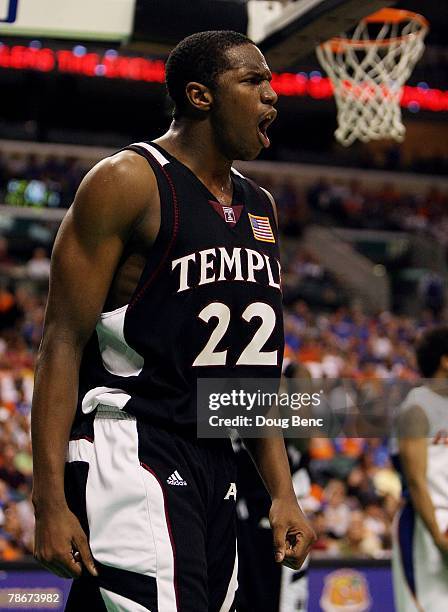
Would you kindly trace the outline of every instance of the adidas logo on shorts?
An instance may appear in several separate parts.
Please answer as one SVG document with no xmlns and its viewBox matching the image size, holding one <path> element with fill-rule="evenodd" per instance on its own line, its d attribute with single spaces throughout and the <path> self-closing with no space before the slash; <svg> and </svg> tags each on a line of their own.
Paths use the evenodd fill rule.
<svg viewBox="0 0 448 612">
<path fill-rule="evenodd" d="M 178 486 L 187 486 L 187 482 L 181 477 L 177 470 L 173 472 L 166 482 L 171 485 Z"/>
</svg>

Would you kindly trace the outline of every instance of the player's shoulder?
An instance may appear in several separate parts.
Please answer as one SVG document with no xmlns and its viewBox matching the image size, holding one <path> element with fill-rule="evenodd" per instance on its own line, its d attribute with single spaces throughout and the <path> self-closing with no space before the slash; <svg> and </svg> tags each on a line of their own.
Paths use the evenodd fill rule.
<svg viewBox="0 0 448 612">
<path fill-rule="evenodd" d="M 128 236 L 130 231 L 151 211 L 156 214 L 159 203 L 157 180 L 151 167 L 143 157 L 132 151 L 125 150 L 117 153 L 100 161 L 86 174 L 79 187 L 72 205 L 67 216 L 67 223 L 72 222 L 83 232 L 91 232 L 96 227 L 95 233 L 99 235 L 108 235 L 116 233 L 124 237 Z"/>
<path fill-rule="evenodd" d="M 110 224 L 117 226 L 126 226 L 133 223 L 143 214 L 154 206 L 158 206 L 158 192 L 157 181 L 153 171 L 148 163 L 141 155 L 129 150 L 123 150 L 98 162 L 85 176 L 78 189 L 71 213 L 84 222 Z"/>
<path fill-rule="evenodd" d="M 411 419 L 414 423 L 414 424 L 421 421 L 426 423 L 428 419 L 433 420 L 434 418 L 434 410 L 438 403 L 434 404 L 437 398 L 433 391 L 427 385 L 421 385 L 416 387 L 415 387 L 409 391 L 401 405 L 398 412 L 400 418 Z"/>
<path fill-rule="evenodd" d="M 147 190 L 152 186 L 156 186 L 156 179 L 152 169 L 144 157 L 131 150 L 123 150 L 98 162 L 89 172 L 82 183 L 91 188 L 96 187 L 103 189 L 107 189 L 111 188 L 120 192 L 131 189 L 132 193 L 140 188 Z"/>
</svg>

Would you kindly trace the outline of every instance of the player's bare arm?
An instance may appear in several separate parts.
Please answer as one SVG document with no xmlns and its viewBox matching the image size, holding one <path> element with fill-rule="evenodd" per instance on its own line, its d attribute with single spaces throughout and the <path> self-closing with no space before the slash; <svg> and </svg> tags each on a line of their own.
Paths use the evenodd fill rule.
<svg viewBox="0 0 448 612">
<path fill-rule="evenodd" d="M 246 439 L 245 444 L 251 455 L 270 495 L 272 501 L 269 518 L 273 532 L 274 550 L 275 560 L 296 570 L 300 568 L 309 552 L 311 546 L 316 538 L 313 530 L 303 513 L 298 503 L 292 484 L 289 465 L 283 437 L 268 437 L 257 439 Z"/>
<path fill-rule="evenodd" d="M 427 419 L 421 407 L 416 406 L 406 411 L 401 420 L 400 427 L 399 454 L 402 467 L 407 483 L 414 508 L 421 518 L 431 535 L 436 545 L 443 554 L 448 555 L 448 537 L 446 533 L 441 533 L 436 518 L 435 509 L 429 493 L 427 482 L 427 467 L 428 439 L 425 435 L 429 428 Z M 409 430 L 409 438 L 404 434 Z"/>
<path fill-rule="evenodd" d="M 139 155 L 126 151 L 99 163 L 84 179 L 58 233 L 53 252 L 49 294 L 43 338 L 38 355 L 32 413 L 32 433 L 34 468 L 33 501 L 36 519 L 35 557 L 48 569 L 63 577 L 79 577 L 84 565 L 92 575 L 96 572 L 86 537 L 77 518 L 69 511 L 64 494 L 64 468 L 69 434 L 76 410 L 79 369 L 83 349 L 94 329 L 114 281 L 124 247 L 132 236 L 141 233 L 149 245 L 157 233 L 160 214 L 156 180 L 148 165 Z"/>
</svg>

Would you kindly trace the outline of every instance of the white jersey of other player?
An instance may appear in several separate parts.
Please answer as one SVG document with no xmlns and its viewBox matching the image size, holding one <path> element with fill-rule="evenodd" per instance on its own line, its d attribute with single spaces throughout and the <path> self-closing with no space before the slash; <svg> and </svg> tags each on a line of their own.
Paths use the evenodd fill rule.
<svg viewBox="0 0 448 612">
<path fill-rule="evenodd" d="M 444 559 L 419 515 L 414 509 L 412 501 L 406 494 L 406 484 L 404 482 L 406 502 L 396 521 L 394 533 L 394 547 L 392 559 L 396 612 L 445 612 L 447 608 L 448 594 L 448 561 Z M 428 491 L 435 510 L 436 519 L 441 532 L 447 531 L 448 527 L 448 397 L 437 393 L 426 385 L 413 389 L 400 407 L 400 416 L 404 416 L 413 408 L 419 407 L 425 413 L 429 428 L 428 434 L 426 479 Z M 398 456 L 398 441 L 394 440 L 393 444 L 395 452 Z M 415 436 L 424 433 L 415 432 Z"/>
<path fill-rule="evenodd" d="M 414 389 L 410 392 L 401 407 L 401 415 L 413 407 L 419 406 L 424 412 L 427 418 L 429 427 L 427 457 L 427 484 L 434 507 L 448 509 L 448 397 L 437 393 L 425 385 Z"/>
</svg>

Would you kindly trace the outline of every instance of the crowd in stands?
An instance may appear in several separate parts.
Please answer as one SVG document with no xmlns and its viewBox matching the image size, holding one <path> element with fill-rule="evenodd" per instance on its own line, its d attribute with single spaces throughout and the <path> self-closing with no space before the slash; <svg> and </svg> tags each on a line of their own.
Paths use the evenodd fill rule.
<svg viewBox="0 0 448 612">
<path fill-rule="evenodd" d="M 340 453 L 334 455 L 333 462 L 336 463 L 342 459 L 351 459 L 353 466 L 347 475 L 330 479 L 325 487 L 313 484 L 311 496 L 305 502 L 304 506 L 316 532 L 317 538 L 313 552 L 314 557 L 329 557 L 384 558 L 390 550 L 392 538 L 391 534 L 392 522 L 399 505 L 400 484 L 386 457 L 382 457 L 379 463 L 370 464 L 370 459 L 373 455 L 371 448 L 358 446 L 358 457 Z"/>
<path fill-rule="evenodd" d="M 0 151 L 0 202 L 11 205 L 59 208 L 66 208 L 70 206 L 77 188 L 82 178 L 90 166 L 71 156 L 62 157 L 55 155 L 40 157 L 33 154 L 26 155 L 20 154 L 2 155 Z"/>
<path fill-rule="evenodd" d="M 314 377 L 344 378 L 361 381 L 367 381 L 373 378 L 390 378 L 414 381 L 418 376 L 415 358 L 412 346 L 420 331 L 435 323 L 431 311 L 424 311 L 418 321 L 408 316 L 383 312 L 374 317 L 367 316 L 360 308 L 355 306 L 350 308 L 342 306 L 331 312 L 315 312 L 301 299 L 289 306 L 285 313 L 285 328 L 287 352 L 306 366 Z"/>
<path fill-rule="evenodd" d="M 330 183 L 324 179 L 320 179 L 308 189 L 307 201 L 312 211 L 316 212 L 341 226 L 372 229 L 419 232 L 427 232 L 447 246 L 448 242 L 446 231 L 448 227 L 448 192 L 435 187 L 428 189 L 426 193 L 420 194 L 399 191 L 393 184 L 387 183 L 376 189 L 368 189 L 361 183 L 355 180 L 349 183 Z"/>
<path fill-rule="evenodd" d="M 312 484 L 310 494 L 301 502 L 311 520 L 318 538 L 314 548 L 314 555 L 319 556 L 384 557 L 391 548 L 391 531 L 393 518 L 400 505 L 400 497 L 401 487 L 399 478 L 391 465 L 386 438 L 354 438 L 340 437 L 335 439 L 325 438 L 314 438 L 310 440 L 309 455 Z"/>
<path fill-rule="evenodd" d="M 347 148 L 335 147 L 324 150 L 316 150 L 313 146 L 307 147 L 306 139 L 301 141 L 300 148 L 281 145 L 276 145 L 275 140 L 273 148 L 268 151 L 269 158 L 285 162 L 354 168 L 361 168 L 387 171 L 446 176 L 448 172 L 448 156 L 442 151 L 430 154 L 426 151 L 416 152 L 408 159 L 403 158 L 400 146 L 391 146 L 381 151 L 373 152 L 359 144 Z"/>
<path fill-rule="evenodd" d="M 326 222 L 346 227 L 399 230 L 415 232 L 426 232 L 448 247 L 448 192 L 435 187 L 422 194 L 397 189 L 391 182 L 369 189 L 359 181 L 330 181 L 322 177 L 304 191 L 297 182 L 283 180 L 277 183 L 273 175 L 257 176 L 258 182 L 274 194 L 280 213 L 281 228 L 285 235 L 297 236 L 305 225 L 311 221 Z M 17 154 L 5 156 L 0 153 L 0 201 L 6 204 L 57 207 L 67 208 L 71 203 L 81 179 L 92 164 L 70 156 L 63 157 L 55 155 L 42 156 Z"/>
<path fill-rule="evenodd" d="M 41 337 L 46 293 L 27 286 L 19 286 L 13 289 L 3 280 L 0 284 L 0 560 L 16 561 L 32 553 L 34 520 L 32 506 L 30 501 L 32 464 L 30 436 L 30 419 L 34 364 L 38 345 Z"/>
</svg>

